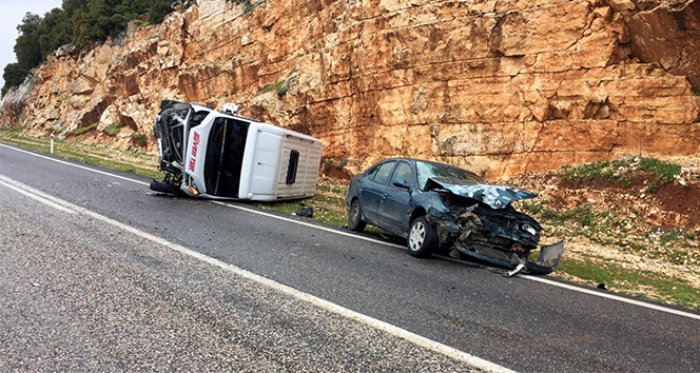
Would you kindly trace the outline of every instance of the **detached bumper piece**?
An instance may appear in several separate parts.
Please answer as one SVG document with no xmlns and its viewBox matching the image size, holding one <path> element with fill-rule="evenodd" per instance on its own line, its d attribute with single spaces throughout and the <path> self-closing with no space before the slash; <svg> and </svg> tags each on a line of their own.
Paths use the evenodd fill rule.
<svg viewBox="0 0 700 373">
<path fill-rule="evenodd" d="M 528 261 L 523 258 L 508 258 L 507 254 L 499 250 L 484 248 L 479 248 L 475 251 L 467 249 L 463 246 L 458 244 L 454 246 L 460 253 L 468 257 L 489 263 L 496 266 L 507 268 L 511 268 L 511 271 L 505 273 L 504 276 L 510 277 L 522 272 L 523 273 L 534 275 L 546 275 L 556 270 L 563 254 L 565 239 L 563 239 L 559 242 L 551 245 L 541 246 L 538 258 L 535 262 Z"/>
<path fill-rule="evenodd" d="M 537 262 L 527 262 L 526 265 L 527 273 L 534 275 L 545 275 L 554 271 L 558 266 L 562 256 L 565 242 L 563 238 L 561 241 L 555 244 L 541 247 Z"/>
</svg>

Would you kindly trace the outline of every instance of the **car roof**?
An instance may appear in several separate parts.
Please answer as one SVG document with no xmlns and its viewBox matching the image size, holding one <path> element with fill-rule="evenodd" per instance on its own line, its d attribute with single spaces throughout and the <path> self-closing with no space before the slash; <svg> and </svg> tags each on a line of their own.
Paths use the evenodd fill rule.
<svg viewBox="0 0 700 373">
<path fill-rule="evenodd" d="M 406 157 L 394 157 L 390 158 L 384 159 L 375 163 L 376 164 L 382 163 L 388 161 L 397 161 L 401 160 L 408 161 L 413 163 L 418 162 L 422 162 L 438 166 L 444 166 L 452 168 L 460 169 L 475 175 L 478 176 L 475 172 L 465 169 L 461 167 L 452 165 L 445 163 L 440 162 L 421 159 Z"/>
</svg>

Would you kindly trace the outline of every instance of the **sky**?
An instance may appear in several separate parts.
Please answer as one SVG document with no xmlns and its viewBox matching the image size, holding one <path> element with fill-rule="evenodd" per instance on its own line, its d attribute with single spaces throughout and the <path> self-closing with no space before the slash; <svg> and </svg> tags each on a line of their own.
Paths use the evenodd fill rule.
<svg viewBox="0 0 700 373">
<path fill-rule="evenodd" d="M 0 7 L 0 87 L 4 85 L 4 81 L 2 78 L 2 73 L 6 65 L 17 61 L 13 49 L 17 38 L 19 34 L 16 28 L 21 22 L 27 12 L 29 12 L 43 16 L 48 12 L 54 8 L 58 8 L 62 6 L 62 0 L 2 0 L 2 4 Z"/>
</svg>

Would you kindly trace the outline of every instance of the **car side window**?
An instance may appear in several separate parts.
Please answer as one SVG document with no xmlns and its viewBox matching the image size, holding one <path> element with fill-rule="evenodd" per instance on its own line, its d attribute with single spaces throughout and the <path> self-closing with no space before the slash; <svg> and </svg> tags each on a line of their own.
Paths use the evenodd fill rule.
<svg viewBox="0 0 700 373">
<path fill-rule="evenodd" d="M 391 179 L 393 184 L 393 180 L 398 179 L 402 179 L 406 181 L 409 186 L 412 184 L 412 170 L 410 164 L 405 162 L 400 162 L 396 168 Z"/>
<path fill-rule="evenodd" d="M 373 180 L 379 169 L 381 165 L 377 165 L 373 167 L 372 167 L 367 173 L 366 179 Z"/>
<path fill-rule="evenodd" d="M 370 173 L 368 176 L 369 179 L 380 184 L 386 184 L 390 174 L 396 162 L 391 160 L 390 162 L 386 162 L 380 165 L 374 169 L 370 171 Z"/>
</svg>

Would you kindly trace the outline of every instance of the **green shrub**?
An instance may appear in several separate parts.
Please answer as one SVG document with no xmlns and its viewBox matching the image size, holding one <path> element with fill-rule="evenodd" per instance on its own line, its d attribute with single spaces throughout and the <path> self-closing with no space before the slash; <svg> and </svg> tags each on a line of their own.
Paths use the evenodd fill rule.
<svg viewBox="0 0 700 373">
<path fill-rule="evenodd" d="M 682 231 L 679 229 L 672 229 L 664 233 L 663 232 L 659 238 L 661 245 L 665 246 L 667 243 L 678 241 L 682 236 Z"/>
<path fill-rule="evenodd" d="M 228 0 L 228 1 L 237 5 L 242 4 L 244 4 L 244 14 L 247 14 L 251 12 L 255 9 L 255 7 L 250 0 Z"/>
<path fill-rule="evenodd" d="M 279 91 L 285 81 L 284 79 L 281 80 L 279 80 L 272 83 L 267 84 L 262 88 L 258 91 L 257 95 L 262 95 L 262 94 L 274 91 L 280 92 Z"/>
<path fill-rule="evenodd" d="M 144 134 L 139 132 L 136 132 L 131 135 L 131 138 L 136 141 L 139 146 L 144 147 L 146 144 L 146 137 Z"/>
<path fill-rule="evenodd" d="M 658 193 L 659 189 L 657 185 L 652 183 L 647 186 L 646 191 L 647 193 L 654 194 Z"/>
<path fill-rule="evenodd" d="M 104 132 L 112 136 L 114 136 L 118 134 L 120 130 L 121 126 L 122 125 L 118 122 L 114 122 L 104 128 Z"/>
<path fill-rule="evenodd" d="M 616 162 L 602 161 L 603 162 L 587 163 L 576 167 L 564 166 L 562 168 L 563 173 L 562 178 L 568 182 L 577 183 L 589 182 L 596 183 L 606 183 L 615 180 L 622 181 L 626 180 L 626 175 L 619 175 L 615 173 L 615 169 L 621 165 L 620 162 Z"/>
<path fill-rule="evenodd" d="M 657 180 L 666 183 L 674 181 L 675 176 L 680 174 L 681 170 L 681 166 L 676 164 L 671 163 L 662 161 L 654 158 L 640 158 L 639 169 L 642 170 L 651 171 L 654 175 Z"/>
</svg>

